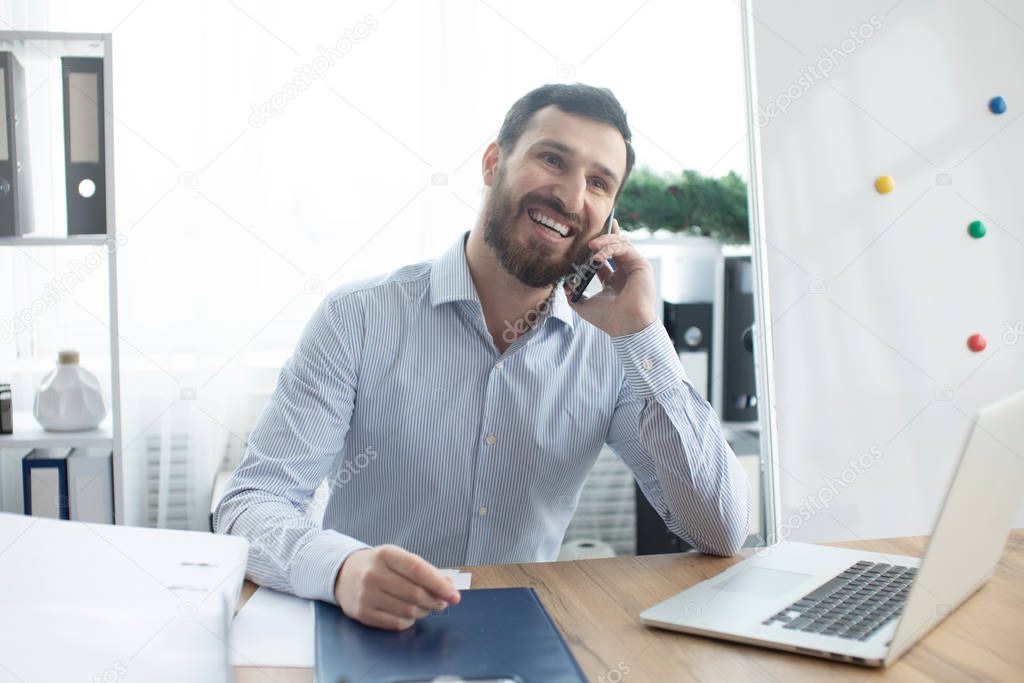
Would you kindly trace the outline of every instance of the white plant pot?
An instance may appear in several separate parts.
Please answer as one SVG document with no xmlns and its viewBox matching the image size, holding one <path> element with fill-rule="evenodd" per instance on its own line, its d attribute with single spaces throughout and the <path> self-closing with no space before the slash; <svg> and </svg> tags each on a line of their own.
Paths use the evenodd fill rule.
<svg viewBox="0 0 1024 683">
<path fill-rule="evenodd" d="M 46 375 L 41 382 L 35 395 L 33 410 L 34 417 L 43 428 L 49 431 L 77 431 L 95 428 L 105 418 L 107 411 L 99 382 L 95 376 L 78 364 L 78 352 L 61 350 L 57 367 Z"/>
</svg>

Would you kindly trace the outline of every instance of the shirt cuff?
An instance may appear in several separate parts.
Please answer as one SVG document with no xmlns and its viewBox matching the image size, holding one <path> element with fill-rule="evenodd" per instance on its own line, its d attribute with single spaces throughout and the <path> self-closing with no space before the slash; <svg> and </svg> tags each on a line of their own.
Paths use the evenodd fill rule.
<svg viewBox="0 0 1024 683">
<path fill-rule="evenodd" d="M 686 376 L 672 342 L 661 320 L 657 319 L 641 330 L 631 334 L 611 338 L 612 345 L 624 367 L 628 384 L 638 398 L 650 397 L 658 394 L 686 379 Z"/>
<path fill-rule="evenodd" d="M 324 530 L 295 555 L 290 572 L 291 582 L 294 594 L 300 597 L 319 600 L 337 605 L 337 601 L 334 591 L 337 575 L 342 564 L 351 553 L 370 546 L 355 539 L 332 530 Z"/>
</svg>

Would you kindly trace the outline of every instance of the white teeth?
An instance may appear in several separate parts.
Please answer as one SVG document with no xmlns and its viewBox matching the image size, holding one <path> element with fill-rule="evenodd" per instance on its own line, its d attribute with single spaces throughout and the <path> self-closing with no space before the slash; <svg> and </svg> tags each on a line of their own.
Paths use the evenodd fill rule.
<svg viewBox="0 0 1024 683">
<path fill-rule="evenodd" d="M 531 219 L 553 229 L 563 237 L 567 236 L 569 232 L 569 228 L 553 220 L 542 214 L 531 210 L 528 214 Z"/>
</svg>

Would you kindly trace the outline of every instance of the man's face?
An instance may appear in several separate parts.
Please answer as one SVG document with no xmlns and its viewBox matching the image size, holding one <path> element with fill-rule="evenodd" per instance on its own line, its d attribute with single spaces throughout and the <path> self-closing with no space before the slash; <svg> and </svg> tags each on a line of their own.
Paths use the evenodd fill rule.
<svg viewBox="0 0 1024 683">
<path fill-rule="evenodd" d="M 527 287 L 548 288 L 573 272 L 573 264 L 584 264 L 590 256 L 589 241 L 601 233 L 625 171 L 626 149 L 621 133 L 612 125 L 566 113 L 552 105 L 536 112 L 510 154 L 502 156 L 495 169 L 489 195 L 484 208 L 484 238 L 497 254 L 504 268 Z M 553 229 L 544 222 L 561 224 Z"/>
</svg>

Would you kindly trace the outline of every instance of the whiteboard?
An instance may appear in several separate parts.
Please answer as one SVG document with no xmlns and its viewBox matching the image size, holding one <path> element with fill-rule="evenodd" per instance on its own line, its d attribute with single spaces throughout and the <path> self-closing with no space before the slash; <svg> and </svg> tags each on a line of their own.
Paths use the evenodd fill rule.
<svg viewBox="0 0 1024 683">
<path fill-rule="evenodd" d="M 780 537 L 808 542 L 928 534 L 978 409 L 1024 387 L 1024 100 L 1024 2 L 947 0 L 751 2 L 747 19 L 752 45 L 754 142 L 763 208 L 761 232 L 768 256 L 761 277 L 767 280 L 777 448 Z M 998 94 L 1007 100 L 1008 110 L 999 116 L 989 111 L 989 100 Z M 895 191 L 877 193 L 874 182 L 881 174 L 894 178 Z M 976 332 L 988 339 L 985 351 L 971 352 L 966 340 Z M 983 239 L 971 238 L 966 228 L 977 219 L 988 228 Z M 1016 526 L 1024 526 L 1024 508 L 1017 515 Z"/>
</svg>

